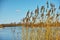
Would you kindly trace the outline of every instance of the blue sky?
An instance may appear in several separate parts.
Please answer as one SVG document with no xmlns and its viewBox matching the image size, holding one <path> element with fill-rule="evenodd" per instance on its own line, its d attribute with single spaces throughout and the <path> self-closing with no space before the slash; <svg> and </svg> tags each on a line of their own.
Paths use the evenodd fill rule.
<svg viewBox="0 0 60 40">
<path fill-rule="evenodd" d="M 40 9 L 40 6 L 45 5 L 46 5 L 46 0 L 0 0 L 0 24 L 5 23 L 17 22 L 21 22 L 20 21 L 24 16 L 25 18 L 26 13 L 28 10 L 33 11 L 36 9 L 37 5 L 38 5 Z M 49 2 L 51 2 L 55 4 L 57 8 L 58 8 L 58 7 L 60 4 L 60 0 L 49 0 Z"/>
</svg>

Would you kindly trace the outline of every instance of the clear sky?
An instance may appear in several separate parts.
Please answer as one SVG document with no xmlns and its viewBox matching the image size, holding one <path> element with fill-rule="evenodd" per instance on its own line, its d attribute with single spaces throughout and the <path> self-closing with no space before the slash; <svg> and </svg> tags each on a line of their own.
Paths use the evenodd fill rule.
<svg viewBox="0 0 60 40">
<path fill-rule="evenodd" d="M 37 5 L 40 7 L 40 6 L 45 5 L 46 5 L 46 0 L 0 0 L 0 24 L 5 23 L 17 22 L 21 22 L 20 21 L 24 16 L 25 18 L 26 13 L 28 10 L 33 11 L 36 9 Z M 54 3 L 56 6 L 57 8 L 60 4 L 60 0 L 47 0 L 50 2 Z"/>
</svg>

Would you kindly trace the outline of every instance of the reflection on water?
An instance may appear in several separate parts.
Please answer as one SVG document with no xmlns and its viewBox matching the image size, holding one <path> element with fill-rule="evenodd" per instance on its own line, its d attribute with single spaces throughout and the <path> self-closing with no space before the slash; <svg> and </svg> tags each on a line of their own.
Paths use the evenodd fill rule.
<svg viewBox="0 0 60 40">
<path fill-rule="evenodd" d="M 23 27 L 7 27 L 3 28 L 0 28 L 0 40 L 21 40 L 22 28 Z"/>
<path fill-rule="evenodd" d="M 0 40 L 22 40 L 22 36 L 24 40 L 27 40 L 26 37 L 28 37 L 28 40 L 45 40 L 46 39 L 46 35 L 47 33 L 46 33 L 47 31 L 46 31 L 46 28 L 42 28 L 42 27 L 39 28 L 39 27 L 38 28 L 28 28 L 28 32 L 24 26 L 24 32 L 22 32 L 22 27 L 5 27 L 5 28 L 0 29 Z M 52 27 L 52 28 L 50 28 L 50 31 L 48 30 L 49 31 L 48 33 L 49 33 L 49 36 L 48 37 L 50 38 L 50 40 L 52 39 L 52 40 L 56 40 L 57 37 L 56 37 L 56 34 L 57 34 L 56 32 L 59 31 L 58 34 L 60 38 L 60 27 L 57 28 L 57 27 Z M 24 33 L 24 34 L 23 33 Z M 28 33 L 28 34 L 27 34 Z M 23 35 L 22 35 L 23 34 Z"/>
</svg>

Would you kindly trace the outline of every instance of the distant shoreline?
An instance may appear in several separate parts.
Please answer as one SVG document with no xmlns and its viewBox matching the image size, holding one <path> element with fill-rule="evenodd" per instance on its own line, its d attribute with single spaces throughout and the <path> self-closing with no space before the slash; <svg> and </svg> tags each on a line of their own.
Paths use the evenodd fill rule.
<svg viewBox="0 0 60 40">
<path fill-rule="evenodd" d="M 43 23 L 39 23 L 35 24 L 31 23 L 21 23 L 17 24 L 0 24 L 0 28 L 7 27 L 14 27 L 19 26 L 30 27 L 48 27 L 46 26 L 51 27 L 60 27 L 60 23 L 48 23 L 50 24 Z"/>
</svg>

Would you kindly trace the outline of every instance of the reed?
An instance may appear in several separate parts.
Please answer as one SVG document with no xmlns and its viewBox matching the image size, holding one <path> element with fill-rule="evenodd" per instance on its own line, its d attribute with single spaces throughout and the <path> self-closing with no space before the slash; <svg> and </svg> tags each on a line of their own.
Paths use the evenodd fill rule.
<svg viewBox="0 0 60 40">
<path fill-rule="evenodd" d="M 60 14 L 57 13 L 56 15 L 55 14 L 57 8 L 56 9 L 54 4 L 50 3 L 50 6 L 51 8 L 49 9 L 49 3 L 48 3 L 48 0 L 46 4 L 47 4 L 47 8 L 45 8 L 44 6 L 41 6 L 41 8 L 40 8 L 40 13 L 39 13 L 39 7 L 37 6 L 37 8 L 35 9 L 34 13 L 29 11 L 27 13 L 26 17 L 25 17 L 25 19 L 23 20 L 23 23 L 26 23 L 26 32 L 25 33 L 26 35 L 24 36 L 24 29 L 22 29 L 23 35 L 22 36 L 24 36 L 23 38 L 23 40 L 59 40 L 59 37 L 58 37 L 58 32 L 54 31 L 53 30 L 56 30 L 53 28 L 53 30 L 52 30 L 52 27 L 49 27 L 52 26 L 54 24 L 56 26 L 58 25 L 59 21 L 58 21 L 58 18 L 60 16 Z M 39 22 L 38 25 L 37 25 L 37 19 L 38 19 L 39 15 L 41 13 L 41 16 L 40 19 L 39 19 L 40 21 L 38 21 Z M 30 24 L 31 27 L 31 30 L 29 31 L 29 27 L 28 27 L 29 25 L 27 25 L 27 24 Z M 43 29 L 44 27 L 43 27 L 46 24 L 45 31 L 43 31 Z M 39 27 L 40 24 L 39 23 L 43 24 L 41 29 L 41 27 Z M 36 24 L 38 27 L 33 27 L 36 26 L 34 24 Z M 47 17 L 47 19 L 44 19 L 44 17 L 46 18 Z M 44 20 L 47 20 L 44 22 Z M 54 22 L 54 20 L 57 20 Z M 46 12 L 46 14 L 44 14 Z M 56 18 L 56 19 L 53 19 Z M 49 24 L 52 24 L 52 25 Z M 59 8 L 60 9 L 60 7 Z M 55 16 L 57 16 L 55 17 Z M 54 34 L 54 33 L 56 33 Z M 30 13 L 30 14 L 29 13 Z M 43 23 L 44 23 L 44 24 Z M 23 27 L 24 28 L 24 27 Z M 55 36 L 56 35 L 56 36 Z"/>
</svg>

